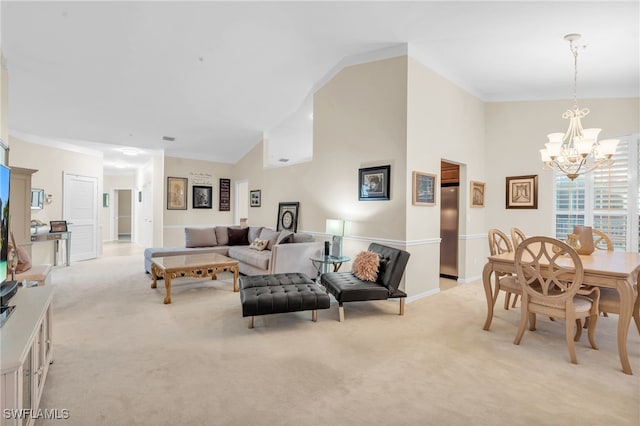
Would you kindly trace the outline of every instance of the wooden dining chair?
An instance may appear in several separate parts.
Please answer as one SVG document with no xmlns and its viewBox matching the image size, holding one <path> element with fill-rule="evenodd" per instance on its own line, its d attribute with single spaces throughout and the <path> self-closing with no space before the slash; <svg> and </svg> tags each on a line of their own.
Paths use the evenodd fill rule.
<svg viewBox="0 0 640 426">
<path fill-rule="evenodd" d="M 513 243 L 514 250 L 515 248 L 516 250 L 520 243 L 526 239 L 526 237 L 523 231 L 516 227 L 512 227 L 510 230 L 512 245 Z"/>
<path fill-rule="evenodd" d="M 505 291 L 504 309 L 508 311 L 511 294 L 515 294 L 516 299 L 518 295 L 522 294 L 522 288 L 517 281 L 515 276 L 509 273 L 505 273 L 495 272 L 495 285 L 493 297 L 493 301 L 494 307 L 500 290 Z M 498 229 L 493 228 L 488 231 L 488 235 L 489 247 L 491 255 L 495 255 L 513 251 L 513 247 L 506 234 Z"/>
<path fill-rule="evenodd" d="M 612 242 L 609 236 L 603 232 L 594 228 L 593 227 L 592 231 L 594 243 L 595 248 L 601 250 L 613 251 L 614 247 Z"/>
<path fill-rule="evenodd" d="M 600 294 L 599 311 L 606 317 L 608 317 L 608 313 L 619 314 L 620 312 L 620 298 L 616 289 L 608 288 L 600 288 Z M 613 251 L 614 247 L 612 242 L 608 235 L 596 229 L 593 229 L 594 240 L 594 244 L 597 249 Z M 639 334 L 640 332 L 640 297 L 638 291 L 637 282 L 634 286 L 634 293 L 635 301 L 632 315 Z"/>
<path fill-rule="evenodd" d="M 526 239 L 518 247 L 515 252 L 515 266 L 518 280 L 523 287 L 520 326 L 513 344 L 519 345 L 528 323 L 531 331 L 535 331 L 536 313 L 565 319 L 565 334 L 571 362 L 577 364 L 574 340 L 578 340 L 581 333 L 581 319 L 589 318 L 588 335 L 592 348 L 598 349 L 595 340 L 595 332 L 598 319 L 599 288 L 582 289 L 584 271 L 582 262 L 576 251 L 563 242 L 552 238 L 539 236 Z M 574 323 L 577 327 L 575 337 L 573 331 Z"/>
</svg>

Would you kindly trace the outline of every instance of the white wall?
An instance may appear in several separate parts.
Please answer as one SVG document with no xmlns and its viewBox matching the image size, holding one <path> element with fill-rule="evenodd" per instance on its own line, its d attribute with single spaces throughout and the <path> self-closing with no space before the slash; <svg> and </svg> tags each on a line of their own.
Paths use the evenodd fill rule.
<svg viewBox="0 0 640 426">
<path fill-rule="evenodd" d="M 486 156 L 487 184 L 486 188 L 487 228 L 498 228 L 508 233 L 510 227 L 515 226 L 523 230 L 526 235 L 554 235 L 553 200 L 553 173 L 549 170 L 545 170 L 540 159 L 539 151 L 547 141 L 546 134 L 566 131 L 568 120 L 562 119 L 561 115 L 574 104 L 569 100 L 562 101 L 511 102 L 493 103 L 486 104 L 486 129 L 487 151 Z M 580 106 L 591 110 L 590 114 L 582 120 L 584 128 L 595 127 L 602 128 L 601 139 L 637 133 L 640 129 L 640 98 L 624 98 L 622 99 L 589 99 L 580 101 Z M 505 209 L 505 196 L 506 176 L 538 175 L 538 210 Z"/>
<path fill-rule="evenodd" d="M 38 219 L 47 224 L 52 220 L 59 220 L 63 218 L 63 172 L 73 173 L 79 175 L 96 177 L 98 182 L 98 193 L 102 194 L 103 190 L 102 161 L 101 157 L 55 148 L 49 146 L 30 143 L 14 137 L 10 137 L 10 166 L 29 168 L 39 170 L 32 177 L 32 187 L 44 189 L 45 194 L 52 194 L 52 201 L 49 205 L 45 202 L 43 210 L 32 210 L 31 219 Z M 33 263 L 46 263 L 53 264 L 53 255 L 52 242 L 45 242 L 41 243 L 34 243 L 32 247 Z M 98 209 L 102 209 L 102 199 L 100 195 Z M 97 245 L 101 252 L 101 243 Z M 103 224 L 99 222 L 98 227 Z"/>
</svg>

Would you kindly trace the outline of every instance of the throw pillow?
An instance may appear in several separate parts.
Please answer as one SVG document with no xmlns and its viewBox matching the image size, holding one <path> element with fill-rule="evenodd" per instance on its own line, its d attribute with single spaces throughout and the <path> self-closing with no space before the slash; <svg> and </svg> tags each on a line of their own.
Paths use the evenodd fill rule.
<svg viewBox="0 0 640 426">
<path fill-rule="evenodd" d="M 216 226 L 215 228 L 215 232 L 216 238 L 218 245 L 228 245 L 229 241 L 228 240 L 228 230 L 227 232 L 228 227 L 226 226 Z"/>
<path fill-rule="evenodd" d="M 269 242 L 266 248 L 267 250 L 271 250 L 272 246 L 275 245 L 280 233 L 279 231 L 274 231 L 270 229 L 266 228 L 263 228 L 260 233 L 259 237 L 257 238 L 261 239 L 265 239 L 269 240 Z"/>
<path fill-rule="evenodd" d="M 380 260 L 380 259 L 377 253 L 369 251 L 363 251 L 357 255 L 353 263 L 352 272 L 356 277 L 362 280 L 367 281 L 375 282 L 377 278 Z"/>
<path fill-rule="evenodd" d="M 276 244 L 280 244 L 289 243 L 293 242 L 293 232 L 285 230 L 282 230 L 276 241 Z"/>
<path fill-rule="evenodd" d="M 245 245 L 249 245 L 248 234 L 249 228 L 228 228 L 228 246 Z"/>
<path fill-rule="evenodd" d="M 265 250 L 267 246 L 269 241 L 267 240 L 262 240 L 258 238 L 257 238 L 253 240 L 253 241 L 249 246 L 250 249 L 253 249 L 259 251 Z"/>
<path fill-rule="evenodd" d="M 185 246 L 189 248 L 200 247 L 208 247 L 217 245 L 217 241 L 214 227 L 203 228 L 199 228 L 185 227 Z"/>
<path fill-rule="evenodd" d="M 15 254 L 18 258 L 17 267 L 16 265 L 15 273 L 20 273 L 24 272 L 28 270 L 32 267 L 32 262 L 30 257 L 28 253 L 25 248 L 21 246 L 17 246 L 15 249 Z M 7 247 L 10 252 L 13 246 L 10 242 Z"/>
</svg>

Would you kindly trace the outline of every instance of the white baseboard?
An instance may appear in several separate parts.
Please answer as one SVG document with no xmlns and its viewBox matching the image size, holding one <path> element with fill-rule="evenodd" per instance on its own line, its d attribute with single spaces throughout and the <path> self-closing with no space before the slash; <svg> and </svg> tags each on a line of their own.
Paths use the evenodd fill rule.
<svg viewBox="0 0 640 426">
<path fill-rule="evenodd" d="M 482 276 L 480 275 L 473 277 L 462 278 L 458 278 L 457 282 L 461 284 L 465 284 L 480 280 L 482 279 Z"/>
<path fill-rule="evenodd" d="M 438 294 L 440 291 L 439 287 L 435 289 L 429 291 L 406 297 L 406 303 L 411 303 L 420 299 Z"/>
</svg>

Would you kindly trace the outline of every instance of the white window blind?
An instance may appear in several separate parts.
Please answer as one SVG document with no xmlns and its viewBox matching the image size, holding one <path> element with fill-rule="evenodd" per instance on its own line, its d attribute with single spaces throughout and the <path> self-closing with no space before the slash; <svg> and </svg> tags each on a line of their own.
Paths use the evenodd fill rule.
<svg viewBox="0 0 640 426">
<path fill-rule="evenodd" d="M 555 206 L 556 238 L 566 240 L 567 233 L 572 232 L 573 226 L 582 224 L 592 226 L 608 235 L 612 240 L 615 250 L 624 251 L 640 251 L 640 188 L 638 184 L 638 171 L 640 167 L 640 156 L 638 150 L 638 136 L 622 139 L 613 158 L 614 164 L 597 169 L 591 173 L 579 177 L 572 182 L 564 175 L 555 175 Z"/>
</svg>

